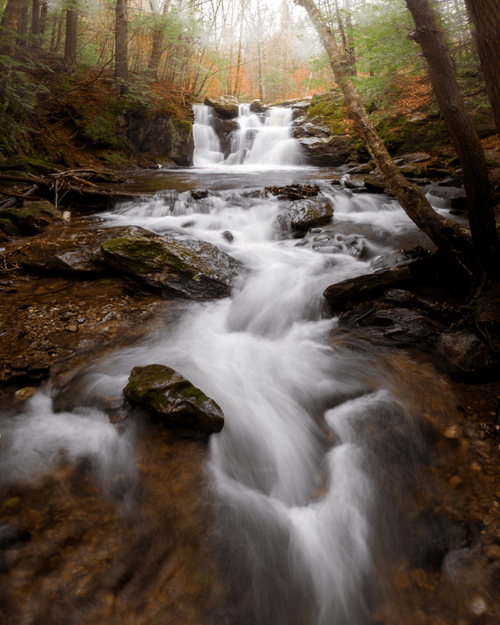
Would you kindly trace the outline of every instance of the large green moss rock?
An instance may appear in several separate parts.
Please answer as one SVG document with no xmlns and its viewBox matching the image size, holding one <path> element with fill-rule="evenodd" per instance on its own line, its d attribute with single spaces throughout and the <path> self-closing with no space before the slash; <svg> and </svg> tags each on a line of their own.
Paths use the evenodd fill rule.
<svg viewBox="0 0 500 625">
<path fill-rule="evenodd" d="M 219 116 L 224 119 L 233 119 L 237 117 L 239 108 L 238 104 L 238 100 L 234 97 L 230 96 L 223 96 L 216 98 L 205 98 L 204 103 L 205 105 L 213 107 Z"/>
<path fill-rule="evenodd" d="M 221 431 L 224 424 L 224 415 L 217 403 L 208 397 L 199 389 L 175 370 L 163 365 L 154 364 L 144 367 L 135 367 L 131 372 L 128 383 L 124 390 L 125 397 L 133 404 L 137 404 L 145 408 L 161 419 L 191 428 L 209 434 Z"/>
<path fill-rule="evenodd" d="M 240 266 L 238 262 L 215 246 L 207 242 L 192 239 L 182 240 L 170 239 L 158 236 L 149 237 L 141 236 L 124 236 L 106 242 L 101 245 L 102 254 L 106 262 L 117 272 L 132 279 L 148 289 L 161 293 L 165 297 L 176 296 L 200 301 L 225 297 L 230 294 L 231 286 L 238 273 Z"/>
<path fill-rule="evenodd" d="M 9 221 L 19 230 L 22 235 L 32 235 L 38 233 L 55 222 L 63 220 L 62 213 L 53 205 L 47 201 L 38 201 L 25 208 L 8 208 L 0 209 L 0 219 Z"/>
</svg>

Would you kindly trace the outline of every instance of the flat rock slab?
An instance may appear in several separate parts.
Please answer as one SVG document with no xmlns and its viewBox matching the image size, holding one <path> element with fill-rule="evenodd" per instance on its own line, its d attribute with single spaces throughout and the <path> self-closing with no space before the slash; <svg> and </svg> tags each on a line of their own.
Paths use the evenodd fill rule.
<svg viewBox="0 0 500 625">
<path fill-rule="evenodd" d="M 106 263 L 118 273 L 135 281 L 149 290 L 161 293 L 164 297 L 173 296 L 201 301 L 226 297 L 230 294 L 232 284 L 241 266 L 236 260 L 208 242 L 191 239 L 180 240 L 168 239 L 153 235 L 148 237 L 144 236 L 125 236 L 106 241 L 100 246 Z"/>
<path fill-rule="evenodd" d="M 101 251 L 101 244 L 108 240 L 118 237 L 139 235 L 145 237 L 154 235 L 141 227 L 131 226 L 125 227 L 100 228 L 89 230 L 77 230 L 65 228 L 52 230 L 46 237 L 33 239 L 21 248 L 13 257 L 25 268 L 46 273 L 89 273 L 94 274 L 110 271 L 105 263 Z"/>
<path fill-rule="evenodd" d="M 128 383 L 124 390 L 125 396 L 129 402 L 142 406 L 160 418 L 181 425 L 209 434 L 220 432 L 224 424 L 224 415 L 218 404 L 207 396 L 179 373 L 173 369 L 163 365 L 152 364 L 145 367 L 135 367 L 131 372 Z"/>
</svg>

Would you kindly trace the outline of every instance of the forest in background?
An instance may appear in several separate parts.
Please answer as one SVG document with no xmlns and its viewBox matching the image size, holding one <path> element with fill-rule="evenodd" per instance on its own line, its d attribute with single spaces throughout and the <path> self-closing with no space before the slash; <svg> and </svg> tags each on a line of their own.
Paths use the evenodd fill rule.
<svg viewBox="0 0 500 625">
<path fill-rule="evenodd" d="M 181 106 L 191 101 L 202 101 L 205 96 L 233 95 L 243 102 L 258 98 L 267 103 L 324 92 L 334 87 L 333 72 L 305 11 L 289 0 L 270 7 L 261 0 L 67 0 L 3 0 L 0 4 L 1 23 L 0 36 L 0 135 L 0 150 L 6 154 L 11 153 L 11 137 L 22 136 L 40 104 L 58 98 L 101 77 L 112 77 L 115 92 L 125 98 L 125 107 L 148 106 L 155 98 L 157 106 L 169 98 Z M 415 26 L 403 0 L 319 0 L 318 8 L 350 60 L 352 76 L 372 110 L 381 110 L 395 99 L 401 77 L 423 76 L 425 63 L 419 45 L 408 37 Z M 470 23 L 462 0 L 436 0 L 433 4 L 445 33 L 462 91 L 470 111 L 490 111 Z M 415 81 L 415 98 L 423 84 Z"/>
</svg>

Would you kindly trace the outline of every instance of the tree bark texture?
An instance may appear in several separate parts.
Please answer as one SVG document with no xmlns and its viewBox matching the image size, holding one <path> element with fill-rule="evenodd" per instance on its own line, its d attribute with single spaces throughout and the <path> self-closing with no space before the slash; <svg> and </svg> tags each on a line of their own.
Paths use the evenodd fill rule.
<svg viewBox="0 0 500 625">
<path fill-rule="evenodd" d="M 35 48 L 40 48 L 40 4 L 39 0 L 33 0 L 32 3 L 31 28 L 30 47 Z"/>
<path fill-rule="evenodd" d="M 385 183 L 398 200 L 406 213 L 413 221 L 439 248 L 448 249 L 453 253 L 470 251 L 471 239 L 469 233 L 454 222 L 439 215 L 431 206 L 422 191 L 414 185 L 408 182 L 395 165 L 376 129 L 363 104 L 361 95 L 351 80 L 349 60 L 342 55 L 334 36 L 323 20 L 313 0 L 297 0 L 297 4 L 305 8 L 328 56 L 336 79 L 344 95 L 350 115 L 353 120 L 357 131 L 363 140 Z"/>
<path fill-rule="evenodd" d="M 116 5 L 115 40 L 115 77 L 121 81 L 128 81 L 128 29 L 126 11 L 127 11 L 126 0 L 117 0 Z M 127 93 L 127 86 L 121 82 L 120 87 L 120 93 Z"/>
<path fill-rule="evenodd" d="M 15 30 L 20 16 L 21 10 L 21 0 L 8 0 L 6 7 L 2 16 L 1 23 L 1 27 L 5 30 Z"/>
<path fill-rule="evenodd" d="M 462 168 L 469 215 L 470 227 L 476 254 L 484 270 L 490 278 L 496 281 L 500 280 L 500 242 L 497 233 L 493 209 L 493 201 L 483 149 L 468 114 L 456 80 L 454 66 L 443 32 L 439 28 L 432 8 L 428 0 L 405 0 L 415 22 L 416 30 L 409 36 L 420 44 L 428 65 L 428 72 L 445 122 L 458 155 Z"/>
<path fill-rule="evenodd" d="M 77 50 L 77 33 L 78 11 L 77 3 L 73 0 L 71 0 L 66 11 L 66 32 L 64 56 L 66 65 L 70 67 L 76 64 Z"/>
<path fill-rule="evenodd" d="M 16 40 L 16 44 L 20 46 L 26 46 L 26 35 L 28 27 L 28 19 L 29 9 L 28 5 L 27 0 L 21 0 L 21 10 L 19 19 L 17 25 L 17 33 L 19 36 Z"/>
<path fill-rule="evenodd" d="M 500 134 L 500 3 L 496 0 L 465 0 L 467 9 L 475 27 L 474 33 L 478 52 L 489 98 L 492 106 L 497 130 Z"/>
</svg>

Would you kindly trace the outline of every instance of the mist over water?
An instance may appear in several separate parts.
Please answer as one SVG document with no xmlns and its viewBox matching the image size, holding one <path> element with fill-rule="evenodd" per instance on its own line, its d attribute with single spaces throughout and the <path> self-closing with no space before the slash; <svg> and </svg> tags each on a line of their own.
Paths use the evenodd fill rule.
<svg viewBox="0 0 500 625">
<path fill-rule="evenodd" d="M 393 489 L 403 491 L 414 474 L 424 446 L 417 413 L 393 392 L 385 366 L 377 358 L 334 340 L 337 320 L 331 319 L 321 292 L 330 284 L 373 271 L 379 261 L 406 237 L 421 236 L 396 202 L 384 196 L 354 195 L 319 181 L 322 194 L 334 207 L 334 227 L 321 228 L 300 242 L 287 236 L 276 219 L 285 204 L 250 187 L 214 192 L 197 201 L 191 194 L 168 191 L 140 204 L 128 203 L 102 217 L 103 225 L 138 225 L 162 235 L 195 238 L 212 242 L 244 265 L 231 297 L 218 302 L 182 304 L 182 316 L 173 331 L 159 332 L 148 344 L 119 351 L 102 364 L 92 364 L 73 393 L 74 409 L 55 412 L 50 391 L 36 393 L 23 415 L 5 416 L 0 425 L 7 441 L 0 460 L 2 480 L 35 480 L 58 464 L 61 454 L 71 462 L 90 457 L 104 487 L 118 472 L 135 481 L 133 426 L 125 422 L 121 429 L 111 425 L 98 399 L 104 395 L 119 399 L 131 368 L 154 363 L 172 366 L 222 406 L 227 421 L 221 433 L 211 437 L 209 471 L 218 514 L 220 541 L 228 576 L 232 581 L 232 622 L 265 625 L 361 625 L 370 623 L 374 597 L 379 589 L 375 571 L 384 557 L 380 545 L 396 554 L 400 545 L 391 535 L 398 521 Z M 293 154 L 287 119 L 272 111 L 268 126 L 244 108 L 231 156 L 223 164 L 216 135 L 210 131 L 208 107 L 196 107 L 195 166 L 215 167 L 272 163 L 287 165 L 280 153 Z M 256 130 L 252 146 L 247 145 L 248 134 Z"/>
</svg>

